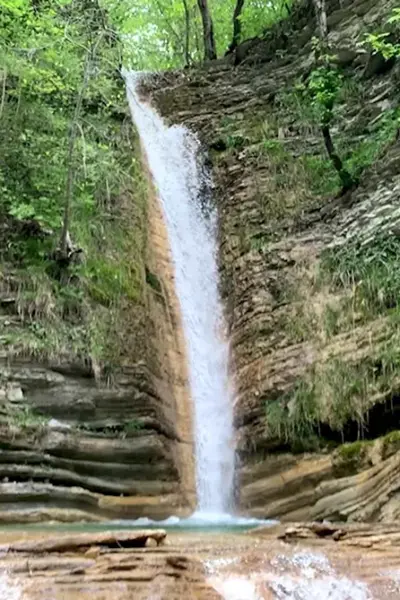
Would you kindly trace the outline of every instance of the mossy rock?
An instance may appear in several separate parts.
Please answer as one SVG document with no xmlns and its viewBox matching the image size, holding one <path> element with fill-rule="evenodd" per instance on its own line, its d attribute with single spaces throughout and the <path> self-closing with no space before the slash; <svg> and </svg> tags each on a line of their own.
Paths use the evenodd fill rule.
<svg viewBox="0 0 400 600">
<path fill-rule="evenodd" d="M 400 450 L 400 431 L 396 430 L 389 433 L 383 439 L 382 454 L 383 460 L 388 458 Z"/>
<path fill-rule="evenodd" d="M 333 456 L 333 465 L 335 476 L 340 477 L 349 476 L 355 474 L 371 465 L 369 458 L 369 451 L 374 443 L 370 441 L 360 441 L 362 440 L 351 443 L 346 443 L 338 447 Z"/>
</svg>

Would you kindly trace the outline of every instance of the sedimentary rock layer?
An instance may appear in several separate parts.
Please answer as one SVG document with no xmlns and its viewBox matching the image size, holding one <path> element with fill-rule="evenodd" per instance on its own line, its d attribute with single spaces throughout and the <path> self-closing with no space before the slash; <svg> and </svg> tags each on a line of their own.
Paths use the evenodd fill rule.
<svg viewBox="0 0 400 600">
<path fill-rule="evenodd" d="M 400 219 L 399 141 L 391 140 L 351 194 L 328 198 L 325 204 L 315 203 L 300 165 L 303 156 L 324 155 L 323 140 L 301 120 L 294 103 L 288 110 L 284 94 L 303 82 L 314 65 L 311 39 L 314 33 L 312 4 L 305 2 L 295 7 L 290 26 L 281 25 L 264 39 L 245 43 L 237 53 L 201 70 L 172 73 L 148 82 L 145 89 L 164 117 L 195 129 L 211 156 L 220 223 L 220 265 L 223 294 L 230 328 L 237 395 L 235 405 L 239 466 L 240 507 L 246 512 L 260 517 L 370 519 L 389 520 L 400 513 L 396 480 L 398 456 L 378 460 L 368 469 L 347 477 L 333 469 L 334 455 L 288 456 L 281 442 L 268 432 L 266 405 L 288 396 L 309 372 L 322 372 L 329 361 L 340 360 L 341 364 L 359 366 L 370 359 L 392 338 L 393 330 L 384 317 L 358 323 L 356 314 L 350 327 L 327 335 L 320 324 L 330 300 L 328 290 L 314 291 L 322 252 L 356 238 L 366 240 L 398 230 Z M 362 96 L 345 102 L 339 130 L 334 128 L 334 135 L 354 145 L 362 142 L 364 129 L 383 116 L 388 109 L 398 107 L 398 66 L 389 71 L 374 63 L 374 58 L 360 42 L 367 31 L 382 25 L 394 3 L 363 0 L 339 2 L 328 1 L 329 42 L 339 64 L 362 89 Z M 273 152 L 286 152 L 293 158 L 290 169 L 273 160 Z M 299 331 L 308 325 L 302 316 L 312 314 L 312 330 Z M 371 394 L 370 405 L 385 398 Z"/>
<path fill-rule="evenodd" d="M 141 319 L 142 336 L 134 332 L 136 339 L 142 338 L 142 346 L 132 348 L 130 326 L 127 321 L 126 340 L 127 348 L 120 348 L 121 362 L 109 383 L 96 379 L 92 368 L 79 362 L 71 365 L 64 363 L 62 357 L 51 365 L 41 360 L 9 358 L 5 352 L 0 362 L 0 397 L 2 416 L 0 437 L 0 522 L 57 520 L 65 521 L 147 517 L 162 520 L 174 514 L 185 515 L 194 510 L 195 498 L 190 395 L 188 388 L 184 345 L 168 241 L 158 201 L 149 179 L 147 284 Z"/>
</svg>

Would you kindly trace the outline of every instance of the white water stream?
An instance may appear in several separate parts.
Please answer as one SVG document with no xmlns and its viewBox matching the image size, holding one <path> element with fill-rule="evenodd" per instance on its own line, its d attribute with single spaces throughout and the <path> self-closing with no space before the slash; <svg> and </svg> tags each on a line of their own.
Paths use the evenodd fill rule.
<svg viewBox="0 0 400 600">
<path fill-rule="evenodd" d="M 220 594 L 224 600 L 261 600 L 273 598 L 277 600 L 374 600 L 366 582 L 351 579 L 336 572 L 325 554 L 305 551 L 290 555 L 277 555 L 264 570 L 235 573 L 234 568 L 241 560 L 233 561 L 219 559 L 206 563 L 206 568 L 210 576 L 209 581 Z"/>
<path fill-rule="evenodd" d="M 232 510 L 234 463 L 232 401 L 228 373 L 229 351 L 221 302 L 218 290 L 218 280 L 216 230 L 216 213 L 208 210 L 206 215 L 203 209 L 205 199 L 202 195 L 207 176 L 199 162 L 200 145 L 196 136 L 183 126 L 167 126 L 154 109 L 137 95 L 138 74 L 127 73 L 126 80 L 131 114 L 137 127 L 162 208 L 168 233 L 175 272 L 176 291 L 180 305 L 186 344 L 192 400 L 194 405 L 195 427 L 196 478 L 198 503 L 197 517 L 217 521 Z"/>
</svg>

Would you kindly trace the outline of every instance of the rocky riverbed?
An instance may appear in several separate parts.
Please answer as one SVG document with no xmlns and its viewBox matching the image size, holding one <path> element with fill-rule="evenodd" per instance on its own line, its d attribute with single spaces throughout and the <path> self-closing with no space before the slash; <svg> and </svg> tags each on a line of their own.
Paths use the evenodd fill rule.
<svg viewBox="0 0 400 600">
<path fill-rule="evenodd" d="M 14 530 L 3 531 L 0 536 L 0 590 L 2 600 L 105 600 L 111 598 L 122 600 L 201 600 L 274 600 L 278 599 L 317 600 L 393 600 L 400 597 L 400 526 L 355 526 L 349 527 L 306 524 L 292 524 L 254 530 L 248 533 L 222 532 L 166 532 L 162 530 L 91 532 L 78 533 L 31 530 L 20 531 Z"/>
</svg>

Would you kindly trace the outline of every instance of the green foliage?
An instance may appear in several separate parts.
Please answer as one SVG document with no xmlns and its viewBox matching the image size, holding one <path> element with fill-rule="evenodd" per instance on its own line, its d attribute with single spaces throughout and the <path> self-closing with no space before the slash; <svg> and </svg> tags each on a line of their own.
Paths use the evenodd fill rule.
<svg viewBox="0 0 400 600">
<path fill-rule="evenodd" d="M 1 292 L 14 298 L 15 317 L 0 323 L 0 338 L 10 354 L 73 358 L 101 362 L 118 361 L 120 332 L 129 320 L 124 311 L 134 314 L 134 306 L 141 302 L 143 287 L 143 262 L 145 239 L 145 202 L 146 186 L 136 154 L 138 145 L 126 115 L 124 85 L 118 73 L 123 46 L 109 25 L 107 10 L 112 8 L 110 2 L 59 0 L 56 4 L 44 1 L 35 9 L 29 0 L 0 1 L 0 213 L 6 234 L 1 237 L 0 250 L 3 266 Z M 71 211 L 70 233 L 73 243 L 82 250 L 83 259 L 61 274 L 52 257 L 61 229 L 68 171 L 72 167 L 74 183 Z M 92 56 L 80 115 L 76 124 L 78 133 L 72 158 L 69 163 L 68 142 L 77 98 L 81 89 L 89 48 Z"/>
<path fill-rule="evenodd" d="M 385 150 L 395 139 L 400 126 L 400 108 L 394 108 L 385 111 L 371 124 L 366 127 L 366 138 L 350 148 L 346 148 L 343 143 L 344 163 L 353 177 L 358 178 L 364 170 L 373 164 L 376 160 L 382 156 Z"/>
<path fill-rule="evenodd" d="M 316 432 L 320 418 L 313 382 L 310 380 L 299 382 L 291 393 L 285 395 L 281 398 L 267 403 L 266 408 L 266 422 L 267 432 L 269 437 L 279 439 L 282 443 L 290 445 L 293 450 L 302 450 L 315 449 L 318 443 Z"/>
<path fill-rule="evenodd" d="M 137 70 L 162 70 L 180 67 L 185 64 L 186 15 L 183 0 L 137 0 L 133 3 L 129 0 L 108 1 L 102 3 L 107 6 L 115 25 L 124 36 L 124 52 L 125 62 Z M 256 0 L 246 0 L 241 18 L 243 39 L 260 35 L 267 29 L 288 16 L 288 8 L 292 4 L 291 0 L 274 0 L 270 2 L 260 2 Z M 236 0 L 209 0 L 209 6 L 213 21 L 218 54 L 222 56 L 229 46 L 233 35 L 233 16 Z M 189 16 L 189 56 L 192 64 L 203 60 L 203 37 L 201 20 L 197 0 L 187 0 Z"/>
<path fill-rule="evenodd" d="M 323 381 L 324 389 L 319 391 L 323 394 L 324 402 L 321 412 L 322 421 L 328 424 L 335 431 L 342 431 L 347 422 L 354 421 L 359 424 L 360 436 L 364 423 L 364 416 L 368 406 L 368 402 L 369 394 L 375 386 L 373 373 L 370 373 L 369 366 L 363 364 L 355 366 L 344 363 L 338 359 L 334 359 L 323 369 Z"/>
<path fill-rule="evenodd" d="M 326 250 L 322 255 L 320 267 L 320 277 L 335 288 L 349 288 L 353 291 L 354 305 L 367 316 L 387 313 L 388 309 L 398 308 L 400 296 L 400 275 L 398 267 L 400 256 L 400 238 L 387 232 L 377 235 L 370 241 L 355 240 L 338 247 Z"/>
<path fill-rule="evenodd" d="M 316 97 L 311 102 L 309 88 L 301 83 L 294 84 L 293 88 L 284 90 L 278 97 L 277 103 L 282 120 L 285 116 L 293 122 L 302 137 L 316 136 L 320 135 L 319 129 L 323 121 L 337 123 L 339 130 L 337 142 L 338 152 L 342 159 L 344 169 L 348 172 L 354 181 L 358 181 L 363 172 L 382 156 L 387 146 L 393 143 L 400 125 L 400 108 L 388 109 L 371 122 L 360 121 L 356 126 L 360 129 L 359 141 L 353 142 L 346 136 L 340 135 L 341 127 L 344 123 L 349 109 L 363 103 L 362 91 L 359 86 L 354 84 L 354 80 L 349 78 L 342 78 L 339 73 L 340 86 L 337 90 L 335 85 L 327 92 L 325 86 L 325 79 L 317 72 L 315 84 L 316 88 L 321 90 L 321 104 Z M 305 171 L 309 173 L 308 186 L 316 195 L 331 196 L 339 192 L 340 188 L 340 180 L 337 172 L 323 150 L 321 145 L 321 153 L 308 154 L 305 147 L 298 158 L 304 165 Z M 336 103 L 333 112 L 329 103 L 334 99 Z M 333 80 L 335 81 L 337 72 L 333 72 Z M 325 97 L 328 104 L 322 102 Z"/>
<path fill-rule="evenodd" d="M 257 0 L 247 0 L 244 6 L 242 18 L 243 34 L 243 39 L 258 36 L 265 32 L 276 24 L 288 17 L 290 9 L 293 3 L 293 0 L 275 0 L 271 2 L 260 2 Z"/>
<path fill-rule="evenodd" d="M 319 121 L 322 126 L 331 124 L 333 116 L 333 109 L 341 88 L 343 77 L 336 67 L 335 69 L 329 61 L 329 57 L 325 57 L 324 64 L 313 69 L 310 75 L 306 92 L 310 100 Z"/>
<path fill-rule="evenodd" d="M 393 31 L 375 32 L 365 34 L 364 43 L 371 48 L 374 53 L 379 53 L 387 60 L 388 60 L 394 57 L 400 56 L 400 43 L 392 41 L 392 33 L 394 32 L 398 34 L 400 27 L 400 8 L 394 8 L 391 15 L 387 20 L 386 27 L 389 27 Z"/>
<path fill-rule="evenodd" d="M 48 420 L 41 415 L 34 412 L 30 406 L 26 405 L 22 407 L 12 407 L 8 410 L 7 419 L 8 423 L 19 427 L 23 429 L 37 428 L 41 429 L 46 427 Z"/>
<path fill-rule="evenodd" d="M 0 16 L 0 43 L 3 95 L 0 125 L 0 153 L 3 159 L 0 179 L 1 187 L 0 211 L 6 212 L 17 220 L 34 219 L 44 228 L 59 229 L 61 224 L 67 169 L 67 142 L 75 98 L 82 81 L 84 57 L 92 34 L 101 36 L 97 54 L 93 65 L 96 75 L 91 78 L 85 102 L 102 110 L 101 118 L 96 110 L 86 116 L 85 122 L 80 124 L 80 141 L 74 167 L 76 171 L 75 205 L 92 204 L 107 167 L 116 163 L 112 149 L 107 146 L 108 132 L 101 130 L 100 122 L 122 95 L 117 90 L 112 65 L 116 60 L 114 47 L 104 33 L 100 21 L 102 14 L 100 7 L 86 8 L 75 0 L 64 0 L 54 10 L 46 3 L 36 12 L 30 2 L 6 3 Z"/>
<path fill-rule="evenodd" d="M 332 358 L 316 370 L 309 371 L 304 378 L 297 382 L 292 390 L 276 400 L 266 404 L 266 425 L 268 437 L 277 439 L 282 444 L 288 445 L 294 450 L 310 450 L 326 444 L 319 431 L 322 425 L 328 426 L 333 432 L 337 432 L 343 436 L 345 427 L 349 422 L 357 423 L 359 439 L 362 439 L 368 426 L 368 411 L 378 399 L 384 400 L 392 391 L 400 370 L 400 353 L 398 349 L 399 336 L 397 335 L 378 348 L 372 357 L 359 364 L 347 363 L 337 358 Z M 353 456 L 359 445 L 346 446 L 341 450 Z"/>
<path fill-rule="evenodd" d="M 297 82 L 291 90 L 284 93 L 281 97 L 281 102 L 294 110 L 302 121 L 305 116 L 308 121 L 314 121 L 320 126 L 329 126 L 334 116 L 333 108 L 340 95 L 344 80 L 343 75 L 335 64 L 334 57 L 319 39 L 313 38 L 313 46 L 315 54 L 315 64 L 305 83 L 301 81 Z"/>
</svg>

